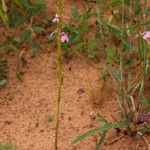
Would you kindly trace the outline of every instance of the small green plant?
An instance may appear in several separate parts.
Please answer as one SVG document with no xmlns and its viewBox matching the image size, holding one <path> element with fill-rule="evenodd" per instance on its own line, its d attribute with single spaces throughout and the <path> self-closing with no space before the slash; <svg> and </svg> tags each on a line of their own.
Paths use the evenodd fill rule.
<svg viewBox="0 0 150 150">
<path fill-rule="evenodd" d="M 53 120 L 53 116 L 49 115 L 48 114 L 47 120 L 48 122 L 52 122 Z"/>
<path fill-rule="evenodd" d="M 7 144 L 0 144 L 0 150 L 22 150 L 20 149 L 15 147 L 15 145 L 11 143 Z"/>
<path fill-rule="evenodd" d="M 89 24 L 93 16 L 94 18 L 94 12 L 93 14 L 94 9 L 93 5 L 92 7 L 85 7 L 84 12 L 81 14 L 79 14 L 78 10 L 75 8 L 74 7 L 71 11 L 72 15 L 72 22 L 70 23 L 64 23 L 63 26 L 63 31 L 65 31 L 69 36 L 69 41 L 62 44 L 63 52 L 64 56 L 66 56 L 68 58 L 72 58 L 72 56 L 78 52 L 80 52 L 84 54 L 86 56 L 91 59 L 97 59 L 100 52 L 99 48 L 98 48 L 100 40 L 101 40 L 97 34 L 90 32 L 89 28 L 96 25 L 95 23 L 91 25 Z M 56 37 L 57 36 L 51 36 L 50 34 L 49 40 L 55 41 Z M 91 36 L 88 36 L 86 35 L 91 34 Z"/>
<path fill-rule="evenodd" d="M 97 36 L 96 34 L 91 33 L 89 29 L 92 25 L 90 25 L 90 20 L 93 16 L 94 18 L 94 13 L 92 12 L 94 9 L 94 7 L 84 8 L 84 13 L 80 14 L 79 13 L 77 9 L 75 8 L 72 9 L 72 18 L 73 16 L 72 23 L 70 24 L 65 24 L 64 27 L 64 31 L 68 32 L 70 36 L 70 40 L 67 44 L 63 44 L 64 51 L 68 54 L 68 55 L 73 54 L 77 52 L 81 52 L 86 56 L 91 59 L 93 59 L 97 58 L 98 54 L 99 54 L 98 43 L 100 40 Z M 89 34 L 91 34 L 91 36 L 86 36 Z"/>
<path fill-rule="evenodd" d="M 3 32 L 5 39 L 4 43 L 1 46 L 0 44 L 0 49 L 3 50 L 7 50 L 7 51 L 15 56 L 17 60 L 17 63 L 16 76 L 18 80 L 21 80 L 21 76 L 20 71 L 24 53 L 24 46 L 27 45 L 31 47 L 32 49 L 32 53 L 33 55 L 37 55 L 39 50 L 41 50 L 41 46 L 40 45 L 36 40 L 36 34 L 44 31 L 44 28 L 43 28 L 39 26 L 32 26 L 28 25 L 22 32 L 20 35 L 16 36 L 13 35 L 8 33 L 6 34 Z"/>
<path fill-rule="evenodd" d="M 46 8 L 45 1 L 41 0 L 34 0 L 36 1 L 28 0 L 21 0 L 23 1 L 15 0 L 9 0 L 11 1 L 6 0 L 2 0 L 0 3 L 0 20 L 3 26 L 11 28 L 16 28 L 14 29 L 20 31 L 19 27 L 18 29 L 17 26 L 24 22 L 22 32 L 19 32 L 19 35 L 16 36 L 15 34 L 16 33 L 9 30 L 5 32 L 2 31 L 3 39 L 5 39 L 5 40 L 1 45 L 0 43 L 0 48 L 1 52 L 5 55 L 5 50 L 6 50 L 11 53 L 15 56 L 17 60 L 16 77 L 17 79 L 21 81 L 21 73 L 20 71 L 24 53 L 25 53 L 24 49 L 25 45 L 32 48 L 32 52 L 33 56 L 38 55 L 38 52 L 41 48 L 40 44 L 37 40 L 36 35 L 39 33 L 43 32 L 44 30 L 45 29 L 38 25 L 34 25 L 34 18 L 40 14 L 41 16 L 41 12 L 44 10 L 45 6 Z M 7 80 L 3 80 L 0 84 L 5 84 Z"/>
<path fill-rule="evenodd" d="M 42 0 L 37 0 L 33 2 L 32 0 L 21 0 L 23 1 L 15 0 L 8 1 L 6 0 L 2 0 L 2 4 L 0 8 L 0 17 L 3 23 L 6 27 L 15 27 L 15 28 L 20 24 L 25 21 L 29 21 L 31 17 L 38 16 L 45 7 L 46 6 L 44 1 Z"/>
<path fill-rule="evenodd" d="M 0 61 L 0 86 L 2 86 L 6 84 L 7 80 L 6 81 L 7 75 L 7 60 L 3 58 L 1 58 Z"/>
</svg>

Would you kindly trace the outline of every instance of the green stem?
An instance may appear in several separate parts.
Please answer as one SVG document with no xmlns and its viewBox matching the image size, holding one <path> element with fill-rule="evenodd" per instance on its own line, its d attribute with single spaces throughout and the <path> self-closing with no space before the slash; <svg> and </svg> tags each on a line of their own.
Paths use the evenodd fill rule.
<svg viewBox="0 0 150 150">
<path fill-rule="evenodd" d="M 146 79 L 147 73 L 147 68 L 146 70 L 147 66 L 147 51 L 146 42 L 144 42 L 144 79 Z M 146 16 L 147 8 L 146 10 L 147 0 L 144 0 L 144 6 L 143 17 L 145 22 L 146 20 Z M 144 29 L 146 32 L 147 27 L 146 29 L 146 25 L 144 25 Z"/>
<path fill-rule="evenodd" d="M 102 25 L 100 13 L 98 6 L 98 4 L 101 2 L 96 1 L 96 11 L 98 16 L 98 20 L 100 28 L 101 38 L 103 38 L 104 37 Z"/>
<path fill-rule="evenodd" d="M 124 117 L 126 116 L 125 104 L 124 97 L 124 84 L 123 69 L 123 44 L 124 32 L 123 34 L 124 30 L 124 0 L 122 0 L 122 46 L 120 50 L 120 72 L 121 76 L 120 87 L 120 99 L 122 110 Z"/>
<path fill-rule="evenodd" d="M 144 57 L 143 72 L 143 76 L 139 92 L 138 101 L 137 111 L 139 111 L 141 104 L 142 106 L 142 102 L 144 95 L 143 97 L 145 88 L 144 85 L 144 81 L 146 80 L 147 74 L 147 48 L 145 40 L 144 42 Z M 144 0 L 144 3 L 143 16 L 144 21 L 146 21 L 146 17 L 147 7 L 146 9 L 147 4 L 147 0 Z M 144 29 L 146 32 L 147 29 L 146 25 L 144 25 Z"/>
<path fill-rule="evenodd" d="M 57 45 L 58 49 L 57 54 L 57 70 L 58 86 L 57 102 L 56 115 L 56 124 L 55 139 L 55 150 L 59 149 L 58 148 L 58 135 L 60 120 L 59 121 L 60 111 L 61 98 L 62 86 L 63 82 L 62 67 L 62 52 L 61 45 L 62 47 L 61 38 L 62 22 L 62 0 L 58 0 L 58 8 L 59 22 L 57 24 L 57 31 L 58 29 L 57 37 Z"/>
<path fill-rule="evenodd" d="M 128 80 L 128 91 L 132 90 L 131 89 L 131 80 L 132 82 L 131 75 L 131 65 L 132 61 L 131 61 L 132 59 L 131 55 L 132 53 L 132 32 L 130 28 L 129 34 L 130 38 L 129 37 L 130 42 L 129 40 L 130 45 L 129 54 L 129 58 L 131 62 L 130 62 L 129 63 L 129 67 Z M 130 26 L 132 26 L 132 0 L 130 0 Z"/>
<path fill-rule="evenodd" d="M 128 91 L 129 91 L 131 91 L 132 79 L 131 67 L 132 59 L 132 32 L 130 28 L 129 33 L 129 41 L 130 45 L 129 52 L 129 60 L 130 60 L 129 64 L 128 79 Z M 129 114 L 130 117 L 131 122 L 133 119 L 133 115 L 134 111 L 132 106 L 131 97 L 130 98 L 131 94 L 130 92 L 128 94 L 127 100 L 128 98 L 128 107 L 130 115 Z M 132 5 L 133 1 L 131 0 L 130 1 L 130 26 L 132 26 Z"/>
<path fill-rule="evenodd" d="M 1 0 L 2 5 L 1 3 L 2 6 L 0 8 L 0 17 L 4 25 L 8 28 L 9 26 L 9 21 L 7 12 L 7 8 L 6 1 L 5 0 Z"/>
</svg>

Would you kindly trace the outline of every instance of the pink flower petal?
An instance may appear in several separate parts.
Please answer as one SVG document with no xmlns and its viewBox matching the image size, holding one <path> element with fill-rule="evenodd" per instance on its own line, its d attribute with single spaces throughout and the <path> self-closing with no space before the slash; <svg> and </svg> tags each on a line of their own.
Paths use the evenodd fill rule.
<svg viewBox="0 0 150 150">
<path fill-rule="evenodd" d="M 59 15 L 57 14 L 55 14 L 55 18 L 59 18 Z"/>
<path fill-rule="evenodd" d="M 58 14 L 55 14 L 55 18 L 53 20 L 54 23 L 59 22 L 59 18 Z"/>
<path fill-rule="evenodd" d="M 143 39 L 146 40 L 150 38 L 150 31 L 146 31 L 148 32 L 143 32 L 143 33 L 142 36 L 143 34 Z"/>
<path fill-rule="evenodd" d="M 70 42 L 69 41 L 68 35 L 64 32 L 62 32 L 61 35 L 61 41 L 62 43 L 66 42 Z"/>
</svg>

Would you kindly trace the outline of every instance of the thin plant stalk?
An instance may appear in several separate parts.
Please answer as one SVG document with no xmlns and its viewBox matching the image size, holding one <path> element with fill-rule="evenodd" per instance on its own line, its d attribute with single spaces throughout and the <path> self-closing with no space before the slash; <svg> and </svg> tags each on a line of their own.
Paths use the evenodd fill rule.
<svg viewBox="0 0 150 150">
<path fill-rule="evenodd" d="M 132 90 L 131 89 L 131 80 L 132 82 L 131 75 L 131 62 L 129 63 L 129 67 L 128 80 L 128 91 Z M 131 56 L 132 50 L 131 51 L 132 45 L 132 33 L 131 28 L 129 32 L 130 37 L 129 42 L 130 43 L 129 56 L 130 62 L 132 58 Z M 132 26 L 132 0 L 130 0 L 130 26 Z"/>
<path fill-rule="evenodd" d="M 129 42 L 130 46 L 129 51 L 129 58 L 130 62 L 129 63 L 128 78 L 128 91 L 129 91 L 131 91 L 132 79 L 131 67 L 132 59 L 132 54 L 131 56 L 132 52 L 132 32 L 130 28 L 129 33 Z M 134 109 L 133 111 L 132 107 L 133 109 L 132 104 L 133 103 L 131 97 L 131 93 L 129 92 L 128 95 L 127 100 L 128 98 L 128 105 L 130 116 L 130 120 L 133 120 L 133 115 L 134 111 L 133 113 Z M 132 5 L 133 1 L 131 0 L 130 1 L 130 26 L 132 26 Z"/>
<path fill-rule="evenodd" d="M 2 6 L 0 8 L 0 17 L 2 21 L 6 27 L 9 27 L 9 21 L 7 11 L 8 11 L 7 8 L 6 1 L 5 0 L 1 0 Z"/>
<path fill-rule="evenodd" d="M 124 15 L 125 9 L 125 4 L 124 0 L 122 0 L 122 46 L 120 52 L 120 72 L 121 76 L 120 87 L 120 100 L 122 108 L 123 114 L 124 119 L 125 119 L 129 122 L 130 122 L 130 118 L 129 114 L 130 116 L 129 112 L 129 108 L 126 104 L 126 99 L 127 101 L 126 95 L 126 91 L 124 79 L 124 75 L 123 62 L 123 46 L 124 32 L 125 14 Z M 127 128 L 126 126 L 127 132 L 130 136 L 132 133 L 132 131 L 129 124 L 128 124 Z"/>
<path fill-rule="evenodd" d="M 57 70 L 58 86 L 57 100 L 56 115 L 56 125 L 55 130 L 56 128 L 55 133 L 55 150 L 58 150 L 58 136 L 60 121 L 59 117 L 60 115 L 60 110 L 61 100 L 62 86 L 63 82 L 62 67 L 62 50 L 61 46 L 62 48 L 61 38 L 62 22 L 62 0 L 58 0 L 57 3 L 58 1 L 58 12 L 59 20 L 57 24 L 57 31 L 58 29 L 57 38 L 57 49 L 58 47 L 57 56 Z"/>
<path fill-rule="evenodd" d="M 96 3 L 96 12 L 98 16 L 98 20 L 100 28 L 100 32 L 102 39 L 104 36 L 102 25 L 100 13 L 98 6 L 99 3 L 101 3 L 97 0 Z"/>
<path fill-rule="evenodd" d="M 144 40 L 144 57 L 143 72 L 143 77 L 141 83 L 140 90 L 139 91 L 138 102 L 137 111 L 139 111 L 141 105 L 141 101 L 143 97 L 142 98 L 144 91 L 144 82 L 147 76 L 147 50 L 146 43 Z M 146 17 L 147 7 L 146 9 L 147 4 L 147 0 L 144 0 L 144 3 L 143 16 L 144 21 L 146 21 Z M 145 24 L 144 27 L 145 32 L 147 29 Z"/>
<path fill-rule="evenodd" d="M 144 41 L 144 80 L 146 78 L 147 74 L 147 68 L 146 70 L 147 66 L 147 51 L 146 44 Z M 147 4 L 147 0 L 144 0 L 144 4 L 143 17 L 145 22 L 146 20 L 146 15 L 147 9 L 146 8 Z M 144 25 L 144 29 L 146 32 L 147 27 L 146 29 L 146 25 Z"/>
<path fill-rule="evenodd" d="M 124 116 L 127 116 L 125 108 L 125 102 L 124 99 L 125 101 L 124 96 L 124 80 L 123 73 L 124 75 L 123 70 L 123 43 L 122 41 L 122 46 L 120 50 L 120 98 L 121 108 Z M 122 0 L 122 38 L 123 40 L 124 32 L 123 34 L 124 30 L 124 6 L 125 8 L 124 4 L 124 0 Z"/>
</svg>

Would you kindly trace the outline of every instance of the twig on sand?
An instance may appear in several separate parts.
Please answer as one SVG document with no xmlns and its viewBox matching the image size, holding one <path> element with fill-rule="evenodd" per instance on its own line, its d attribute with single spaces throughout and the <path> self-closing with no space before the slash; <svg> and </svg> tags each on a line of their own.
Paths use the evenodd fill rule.
<svg viewBox="0 0 150 150">
<path fill-rule="evenodd" d="M 108 145 L 110 145 L 116 142 L 121 139 L 126 135 L 122 134 L 118 137 L 117 135 L 117 137 L 113 137 L 112 140 L 108 140 L 110 141 L 105 143 Z"/>
<path fill-rule="evenodd" d="M 148 150 L 150 150 L 150 144 L 146 138 L 145 136 L 142 136 L 144 140 L 148 147 Z"/>
</svg>

